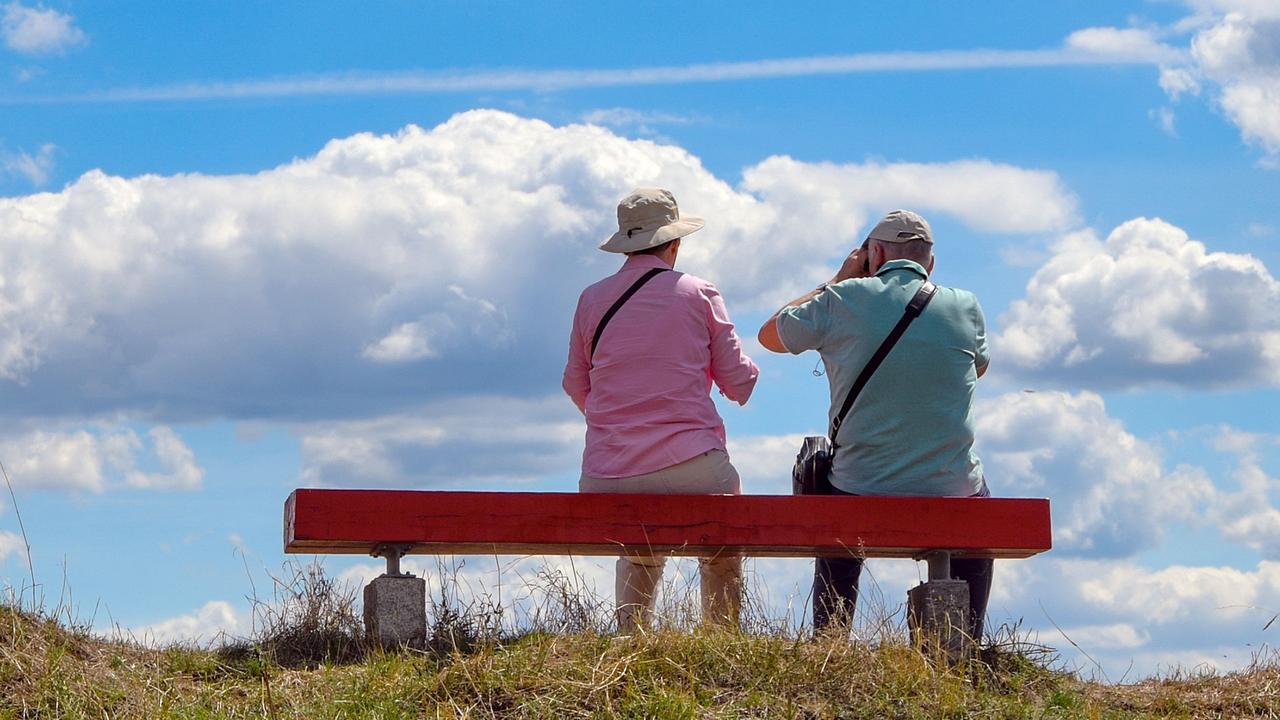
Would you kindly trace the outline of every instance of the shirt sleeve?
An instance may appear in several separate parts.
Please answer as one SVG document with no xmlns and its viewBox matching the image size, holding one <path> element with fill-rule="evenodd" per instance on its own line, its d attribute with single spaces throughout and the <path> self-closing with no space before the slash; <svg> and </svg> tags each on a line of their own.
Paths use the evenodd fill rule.
<svg viewBox="0 0 1280 720">
<path fill-rule="evenodd" d="M 807 301 L 798 305 L 785 308 L 779 312 L 776 322 L 779 338 L 790 353 L 799 354 L 807 350 L 816 350 L 821 348 L 829 330 L 831 322 L 831 304 L 836 294 L 829 289 L 825 290 Z"/>
<path fill-rule="evenodd" d="M 975 296 L 972 305 L 975 327 L 975 368 L 980 370 L 989 364 L 989 352 L 986 335 L 985 316 Z"/>
<path fill-rule="evenodd" d="M 711 377 L 726 398 L 744 405 L 751 395 L 759 375 L 759 370 L 755 363 L 743 353 L 740 341 L 731 322 L 723 299 L 716 288 L 708 283 L 701 288 L 701 293 L 706 302 L 711 356 Z"/>
<path fill-rule="evenodd" d="M 571 329 L 568 356 L 563 375 L 562 387 L 580 411 L 585 412 L 585 403 L 590 390 L 590 359 L 588 355 L 587 344 L 583 336 L 584 313 L 583 308 L 583 299 L 580 295 Z"/>
</svg>

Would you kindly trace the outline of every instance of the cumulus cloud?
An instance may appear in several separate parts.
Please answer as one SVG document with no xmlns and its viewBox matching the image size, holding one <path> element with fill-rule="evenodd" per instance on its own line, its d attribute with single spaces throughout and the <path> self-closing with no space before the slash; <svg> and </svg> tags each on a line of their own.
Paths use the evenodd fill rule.
<svg viewBox="0 0 1280 720">
<path fill-rule="evenodd" d="M 1212 27 L 1197 34 L 1192 43 L 1192 52 L 1199 71 L 1219 84 L 1221 89 L 1218 101 L 1228 116 L 1240 129 L 1244 139 L 1260 146 L 1270 155 L 1280 154 L 1280 18 L 1259 19 L 1232 12 Z"/>
<path fill-rule="evenodd" d="M 1280 495 L 1276 491 L 1280 486 L 1280 478 L 1271 477 L 1263 467 L 1262 448 L 1267 445 L 1280 443 L 1280 437 L 1245 432 L 1231 427 L 1221 427 L 1213 442 L 1216 450 L 1235 456 L 1237 463 L 1231 475 L 1236 487 L 1230 491 L 1223 489 L 1213 514 L 1224 538 L 1258 551 L 1269 560 L 1280 560 L 1280 511 L 1277 506 Z"/>
<path fill-rule="evenodd" d="M 1110 650 L 1139 648 L 1149 642 L 1150 634 L 1127 623 L 1115 623 L 1104 625 L 1086 625 L 1061 630 L 1064 639 L 1069 639 L 1084 648 Z"/>
<path fill-rule="evenodd" d="M 138 488 L 191 490 L 200 488 L 204 474 L 186 443 L 169 427 L 159 426 L 149 429 L 146 442 L 132 427 L 115 424 L 96 424 L 88 426 L 53 429 L 15 430 L 0 436 L 0 453 L 15 487 L 78 490 L 99 493 L 112 487 L 129 486 Z"/>
<path fill-rule="evenodd" d="M 1182 229 L 1158 219 L 1137 218 L 1119 226 L 1102 242 L 1089 230 L 1070 234 L 1059 242 L 1050 258 L 1028 283 L 1025 298 L 1014 302 L 1002 317 L 992 347 L 1018 371 L 1028 376 L 1091 387 L 1128 387 L 1162 383 L 1201 388 L 1234 385 L 1280 385 L 1280 316 L 1272 310 L 1280 301 L 1280 283 L 1260 260 L 1250 255 L 1207 251 L 1203 244 L 1190 238 Z"/>
<path fill-rule="evenodd" d="M 1054 624 L 1097 661 L 1111 681 L 1199 666 L 1224 672 L 1243 668 L 1265 637 L 1259 633 L 1280 607 L 1280 563 L 1265 561 L 1250 567 L 1176 565 L 1155 569 L 1128 560 L 1066 559 L 1047 557 L 1019 563 L 1032 569 L 1021 577 L 1009 604 L 992 611 L 1026 618 L 1029 626 L 1038 628 L 1039 640 L 1056 647 L 1083 669 L 1093 667 L 1089 660 L 1073 652 Z M 996 582 L 1001 583 L 1001 569 L 1011 563 L 997 563 Z"/>
<path fill-rule="evenodd" d="M 465 490 L 491 488 L 496 484 L 530 482 L 558 474 L 577 474 L 585 429 L 581 415 L 561 396 L 533 399 L 497 396 L 470 396 L 439 401 L 418 407 L 414 412 L 359 420 L 318 422 L 298 426 L 302 458 L 301 481 L 307 485 L 386 486 L 407 485 Z"/>
<path fill-rule="evenodd" d="M 148 431 L 154 458 L 160 469 L 151 473 L 132 468 L 125 473 L 125 479 L 128 485 L 136 488 L 153 489 L 195 490 L 201 487 L 205 472 L 197 465 L 194 454 L 182 439 L 170 428 L 161 425 Z"/>
<path fill-rule="evenodd" d="M 739 472 L 743 485 L 743 492 L 747 494 L 792 494 L 791 471 L 805 434 L 792 434 L 765 436 L 753 436 L 729 435 L 727 448 L 731 461 Z M 820 421 L 826 418 L 825 407 L 815 408 L 815 418 Z M 816 427 L 811 434 L 822 434 L 826 431 Z"/>
<path fill-rule="evenodd" d="M 617 268 L 618 259 L 595 249 L 614 227 L 616 200 L 638 184 L 671 186 L 686 211 L 714 219 L 682 256 L 682 268 L 718 282 L 733 308 L 769 306 L 808 283 L 844 253 L 870 218 L 895 205 L 914 205 L 986 230 L 997 207 L 1006 232 L 1047 232 L 1073 223 L 1075 201 L 1053 173 L 976 160 L 934 164 L 882 163 L 819 166 L 776 157 L 746 169 L 742 188 L 733 188 L 680 147 L 623 138 L 595 125 L 552 125 L 494 111 L 474 111 L 427 130 L 411 126 L 393 135 L 362 134 L 331 142 L 315 156 L 252 175 L 116 177 L 93 170 L 58 192 L 0 200 L 0 413 L 92 416 L 123 409 L 167 422 L 207 417 L 255 418 L 359 416 L 405 410 L 429 395 L 546 395 L 564 362 L 568 319 L 580 288 Z M 798 255 L 813 259 L 809 268 L 793 262 Z"/>
<path fill-rule="evenodd" d="M 1243 140 L 1262 149 L 1266 154 L 1265 166 L 1275 165 L 1280 154 L 1280 11 L 1274 2 L 1233 0 L 1206 2 L 1196 1 L 1190 3 L 1197 13 L 1174 26 L 1174 32 L 1192 32 L 1189 54 L 1180 59 L 1162 61 L 1159 85 L 1174 102 L 1184 95 L 1199 95 L 1204 87 L 1212 88 L 1212 100 L 1239 129 Z"/>
<path fill-rule="evenodd" d="M 75 25 L 73 16 L 39 6 L 31 7 L 15 1 L 3 5 L 0 9 L 0 35 L 8 49 L 22 54 L 39 55 L 60 54 L 71 48 L 81 45 L 86 41 L 86 34 Z"/>
<path fill-rule="evenodd" d="M 1124 563 L 1088 566 L 1073 566 L 1070 579 L 1079 581 L 1079 595 L 1091 606 L 1120 617 L 1140 618 L 1154 626 L 1169 626 L 1201 618 L 1216 618 L 1220 623 L 1259 617 L 1259 612 L 1280 598 L 1280 563 L 1262 562 L 1254 572 L 1234 568 L 1209 566 L 1193 567 L 1175 565 L 1155 570 Z"/>
<path fill-rule="evenodd" d="M 222 600 L 215 600 L 206 603 L 194 612 L 119 631 L 121 635 L 144 644 L 161 647 L 177 643 L 203 645 L 212 644 L 224 636 L 233 638 L 247 636 L 251 624 L 249 614 L 238 610 L 230 603 Z"/>
<path fill-rule="evenodd" d="M 1129 433 L 1121 422 L 1108 415 L 1102 398 L 1094 393 L 1009 393 L 980 403 L 976 411 L 978 448 L 995 495 L 1051 497 L 1054 504 L 1054 553 L 1098 557 L 1123 557 L 1158 544 L 1172 521 L 1197 522 L 1202 515 L 1200 509 L 1214 501 L 1214 484 L 1201 470 L 1185 467 L 1166 470 L 1159 449 Z"/>
</svg>

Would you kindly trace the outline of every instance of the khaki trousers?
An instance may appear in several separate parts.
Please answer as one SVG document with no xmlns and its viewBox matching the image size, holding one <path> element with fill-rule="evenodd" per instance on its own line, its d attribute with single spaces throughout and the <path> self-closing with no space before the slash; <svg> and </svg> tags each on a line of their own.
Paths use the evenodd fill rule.
<svg viewBox="0 0 1280 720">
<path fill-rule="evenodd" d="M 741 494 L 740 477 L 724 451 L 712 450 L 681 463 L 652 473 L 624 478 L 592 478 L 582 475 L 579 485 L 579 492 L 653 494 Z M 661 580 L 666 558 L 660 556 L 640 557 L 631 556 L 618 559 L 616 567 L 615 594 L 619 632 L 630 633 L 649 625 L 654 604 L 655 591 Z M 742 561 L 738 554 L 726 554 L 699 560 L 702 616 L 705 623 L 737 627 L 742 591 Z"/>
</svg>

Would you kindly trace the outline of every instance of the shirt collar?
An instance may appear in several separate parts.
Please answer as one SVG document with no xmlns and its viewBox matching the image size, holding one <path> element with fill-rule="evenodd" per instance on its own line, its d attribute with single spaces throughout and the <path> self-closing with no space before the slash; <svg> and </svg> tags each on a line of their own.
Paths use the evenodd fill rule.
<svg viewBox="0 0 1280 720">
<path fill-rule="evenodd" d="M 654 255 L 635 255 L 627 258 L 619 272 L 626 270 L 655 268 L 670 269 L 672 268 Z"/>
<path fill-rule="evenodd" d="M 914 261 L 907 259 L 896 259 L 885 262 L 876 273 L 876 277 L 891 271 L 898 270 L 908 270 L 917 273 L 924 279 L 928 279 L 928 274 L 922 266 Z"/>
</svg>

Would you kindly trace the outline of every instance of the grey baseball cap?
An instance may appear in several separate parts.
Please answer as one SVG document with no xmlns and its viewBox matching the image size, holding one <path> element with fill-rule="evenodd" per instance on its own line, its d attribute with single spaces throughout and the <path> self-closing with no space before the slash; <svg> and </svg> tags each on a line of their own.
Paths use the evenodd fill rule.
<svg viewBox="0 0 1280 720">
<path fill-rule="evenodd" d="M 887 214 L 868 234 L 868 239 L 891 243 L 902 243 L 914 240 L 922 240 L 929 244 L 933 243 L 931 228 L 927 221 L 920 215 L 912 211 L 906 210 L 896 210 Z"/>
</svg>

